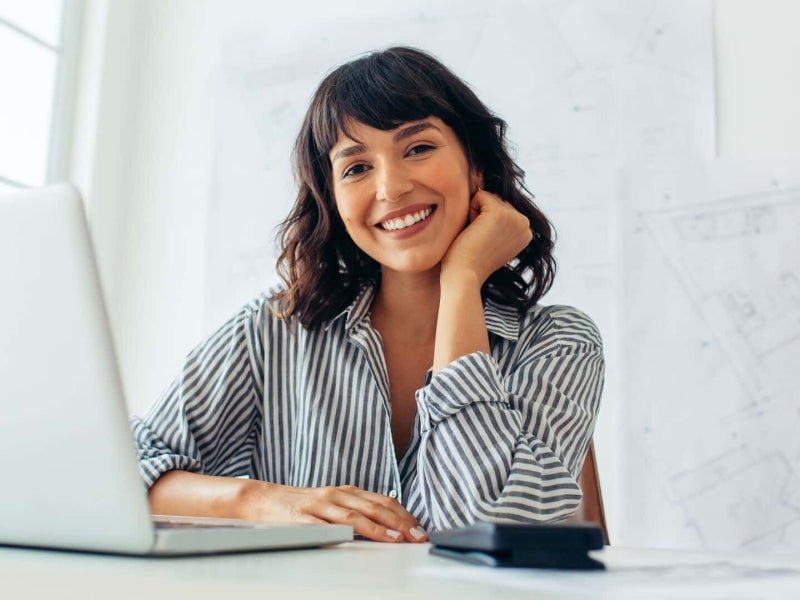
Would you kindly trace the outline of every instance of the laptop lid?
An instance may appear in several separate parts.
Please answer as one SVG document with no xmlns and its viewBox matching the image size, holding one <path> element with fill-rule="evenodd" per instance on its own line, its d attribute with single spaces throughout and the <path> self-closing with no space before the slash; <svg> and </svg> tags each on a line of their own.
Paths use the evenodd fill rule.
<svg viewBox="0 0 800 600">
<path fill-rule="evenodd" d="M 352 526 L 325 524 L 271 524 L 222 519 L 167 518 L 169 527 L 154 529 L 143 483 L 140 477 L 108 321 L 83 208 L 78 191 L 66 184 L 0 195 L 0 437 L 0 475 L 5 479 L 0 499 L 0 543 L 133 554 L 186 554 L 263 549 L 310 547 L 349 541 L 353 538 Z"/>
<path fill-rule="evenodd" d="M 0 436 L 0 469 L 4 482 L 0 502 L 0 542 L 4 543 L 140 553 L 153 547 L 153 534 L 144 487 L 140 479 L 109 327 L 88 233 L 82 203 L 76 190 L 66 184 L 0 195 L 0 409 L 3 415 Z"/>
</svg>

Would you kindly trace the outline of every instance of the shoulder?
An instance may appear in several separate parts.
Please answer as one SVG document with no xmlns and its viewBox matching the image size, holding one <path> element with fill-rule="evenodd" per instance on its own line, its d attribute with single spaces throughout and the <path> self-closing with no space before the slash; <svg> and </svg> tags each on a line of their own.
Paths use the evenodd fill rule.
<svg viewBox="0 0 800 600">
<path fill-rule="evenodd" d="M 327 322 L 318 328 L 309 330 L 304 327 L 296 317 L 285 316 L 284 307 L 279 296 L 285 289 L 282 285 L 277 285 L 263 292 L 240 310 L 240 318 L 252 320 L 253 326 L 257 326 L 264 337 L 272 337 L 279 335 L 289 334 L 293 337 L 297 336 L 318 335 L 320 331 L 326 330 Z"/>
<path fill-rule="evenodd" d="M 520 338 L 527 337 L 529 341 L 537 341 L 555 343 L 561 346 L 591 346 L 602 349 L 602 339 L 599 329 L 593 320 L 583 311 L 575 307 L 564 305 L 552 305 L 548 306 L 536 304 L 520 316 Z"/>
<path fill-rule="evenodd" d="M 272 312 L 271 307 L 273 303 L 270 291 L 265 291 L 258 295 L 242 306 L 228 319 L 226 325 L 257 325 L 264 324 Z"/>
<path fill-rule="evenodd" d="M 274 298 L 275 290 L 271 289 L 261 293 L 234 311 L 218 328 L 215 332 L 211 334 L 210 338 L 233 337 L 245 337 L 249 339 L 261 337 L 263 333 L 281 321 L 277 307 L 277 302 Z"/>
</svg>

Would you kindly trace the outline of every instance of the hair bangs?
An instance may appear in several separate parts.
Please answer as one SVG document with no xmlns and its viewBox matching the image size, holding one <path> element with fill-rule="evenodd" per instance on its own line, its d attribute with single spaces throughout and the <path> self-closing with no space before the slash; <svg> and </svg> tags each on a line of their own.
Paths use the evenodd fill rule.
<svg viewBox="0 0 800 600">
<path fill-rule="evenodd" d="M 438 117 L 449 124 L 456 120 L 454 108 L 444 100 L 445 93 L 440 82 L 422 69 L 416 70 L 403 63 L 395 64 L 378 55 L 370 55 L 357 60 L 329 76 L 325 97 L 321 99 L 321 105 L 314 128 L 314 143 L 320 153 L 326 155 L 337 143 L 341 133 L 355 140 L 349 128 L 354 121 L 384 131 L 393 129 L 406 122 L 419 120 L 432 116 Z"/>
</svg>

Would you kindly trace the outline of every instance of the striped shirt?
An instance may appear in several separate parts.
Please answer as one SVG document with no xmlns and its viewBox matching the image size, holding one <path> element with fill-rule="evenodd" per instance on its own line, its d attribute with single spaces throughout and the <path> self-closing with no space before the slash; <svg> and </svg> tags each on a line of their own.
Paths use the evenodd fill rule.
<svg viewBox="0 0 800 600">
<path fill-rule="evenodd" d="M 270 295 L 264 294 L 248 305 L 188 355 L 181 373 L 143 418 L 132 417 L 142 477 L 149 487 L 167 470 L 178 469 L 219 476 L 244 476 L 280 484 L 306 487 L 352 485 L 399 499 L 428 531 L 466 524 L 478 519 L 496 521 L 558 520 L 573 514 L 582 496 L 576 481 L 594 427 L 602 388 L 604 364 L 599 331 L 586 315 L 572 307 L 536 305 L 524 314 L 487 299 L 483 308 L 492 353 L 476 352 L 460 357 L 435 375 L 429 370 L 416 394 L 417 408 L 409 447 L 397 459 L 391 434 L 389 384 L 380 334 L 371 326 L 369 314 L 375 290 L 367 286 L 346 310 L 319 329 L 307 330 L 272 314 Z"/>
</svg>

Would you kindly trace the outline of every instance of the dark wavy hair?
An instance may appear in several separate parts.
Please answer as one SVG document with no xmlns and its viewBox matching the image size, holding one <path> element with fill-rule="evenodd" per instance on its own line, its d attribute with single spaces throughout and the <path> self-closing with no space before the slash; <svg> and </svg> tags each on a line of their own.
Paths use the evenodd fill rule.
<svg viewBox="0 0 800 600">
<path fill-rule="evenodd" d="M 285 318 L 294 317 L 306 328 L 318 327 L 338 314 L 351 303 L 364 285 L 380 283 L 380 265 L 356 246 L 347 233 L 337 210 L 332 190 L 332 166 L 328 154 L 349 122 L 356 121 L 377 129 L 389 130 L 409 121 L 438 117 L 453 130 L 460 141 L 471 167 L 483 175 L 483 188 L 508 202 L 529 219 L 533 236 L 531 242 L 509 264 L 491 274 L 482 288 L 482 296 L 523 310 L 534 304 L 551 287 L 556 267 L 553 255 L 554 233 L 550 222 L 537 207 L 524 183 L 524 173 L 509 154 L 505 137 L 506 122 L 491 112 L 465 83 L 434 57 L 415 48 L 394 47 L 358 58 L 339 67 L 324 78 L 313 97 L 294 147 L 293 161 L 299 189 L 295 205 L 279 229 L 280 253 L 276 267 L 286 287 L 275 294 L 279 314 Z"/>
</svg>

